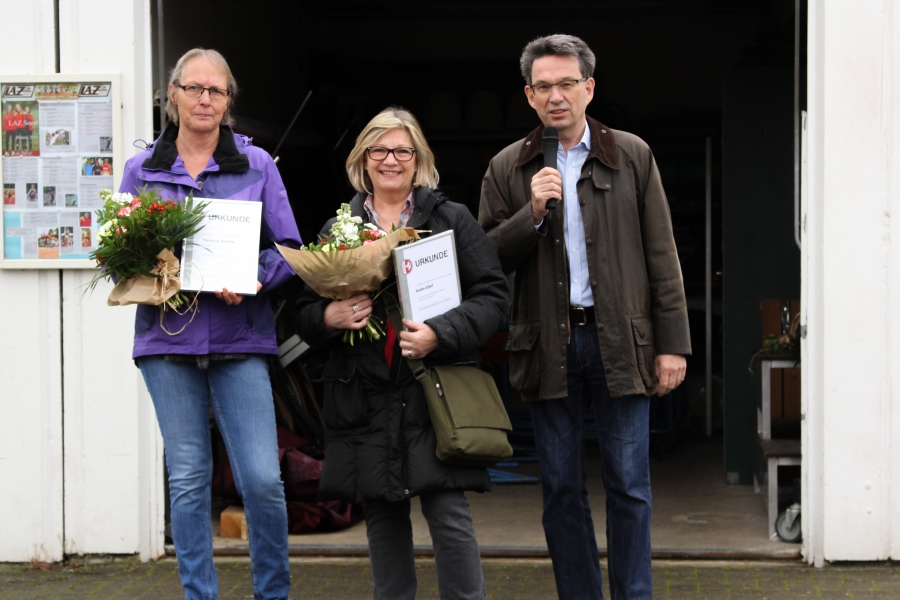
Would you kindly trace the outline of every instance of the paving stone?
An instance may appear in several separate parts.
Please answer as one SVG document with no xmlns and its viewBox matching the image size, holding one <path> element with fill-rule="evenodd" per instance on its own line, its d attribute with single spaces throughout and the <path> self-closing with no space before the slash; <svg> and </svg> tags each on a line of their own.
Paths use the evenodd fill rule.
<svg viewBox="0 0 900 600">
<path fill-rule="evenodd" d="M 742 600 L 823 599 L 883 600 L 900 598 L 900 567 L 893 563 L 877 564 L 830 565 L 818 570 L 796 562 L 715 562 L 655 561 L 654 566 L 654 597 L 658 599 Z M 97 563 L 80 558 L 63 565 L 0 565 L 0 600 L 73 600 L 112 599 L 179 600 L 183 598 L 176 562 L 172 559 L 143 564 L 133 559 Z M 292 599 L 367 600 L 372 596 L 371 574 L 367 560 L 354 558 L 295 558 L 290 561 L 293 584 Z M 552 567 L 548 560 L 489 559 L 484 561 L 486 583 L 490 600 L 544 600 L 557 597 Z M 247 558 L 222 558 L 216 560 L 221 600 L 253 598 L 249 562 Z M 419 584 L 418 599 L 439 599 L 433 559 L 417 560 Z M 607 570 L 603 562 L 604 592 L 608 599 Z"/>
</svg>

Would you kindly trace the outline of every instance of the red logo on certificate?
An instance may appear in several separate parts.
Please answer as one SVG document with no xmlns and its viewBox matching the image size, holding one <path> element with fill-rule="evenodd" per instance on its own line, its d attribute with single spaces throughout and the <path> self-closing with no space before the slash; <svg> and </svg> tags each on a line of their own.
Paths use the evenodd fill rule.
<svg viewBox="0 0 900 600">
<path fill-rule="evenodd" d="M 403 273 L 408 275 L 412 270 L 413 266 L 411 260 L 407 259 L 403 261 L 402 266 Z"/>
</svg>

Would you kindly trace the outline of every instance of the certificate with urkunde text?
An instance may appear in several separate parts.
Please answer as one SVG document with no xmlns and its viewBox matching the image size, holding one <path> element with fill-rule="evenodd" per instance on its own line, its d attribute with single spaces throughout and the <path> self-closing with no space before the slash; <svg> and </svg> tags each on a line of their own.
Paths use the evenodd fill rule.
<svg viewBox="0 0 900 600">
<path fill-rule="evenodd" d="M 399 246 L 393 250 L 396 274 L 404 318 L 418 322 L 422 322 L 458 306 L 461 302 L 461 293 L 453 230 L 449 230 L 410 244 Z"/>
<path fill-rule="evenodd" d="M 182 257 L 182 290 L 193 291 L 216 291 L 224 289 L 244 295 L 256 295 L 257 289 L 259 247 L 262 213 L 262 203 L 258 201 L 195 198 L 194 202 L 207 202 L 200 231 L 185 241 Z"/>
</svg>

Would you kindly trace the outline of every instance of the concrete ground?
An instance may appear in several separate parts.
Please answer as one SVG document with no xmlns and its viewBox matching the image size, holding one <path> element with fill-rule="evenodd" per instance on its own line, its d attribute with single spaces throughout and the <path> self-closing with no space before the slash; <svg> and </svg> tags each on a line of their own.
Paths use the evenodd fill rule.
<svg viewBox="0 0 900 600">
<path fill-rule="evenodd" d="M 654 552 L 654 599 L 757 599 L 833 598 L 874 599 L 900 598 L 900 567 L 896 564 L 829 565 L 821 569 L 810 568 L 798 560 L 800 545 L 768 540 L 764 495 L 755 494 L 752 486 L 724 485 L 721 443 L 697 441 L 676 446 L 662 460 L 652 459 L 654 506 L 652 532 Z M 556 599 L 555 584 L 540 523 L 540 487 L 536 485 L 498 485 L 491 494 L 469 494 L 483 556 L 483 564 L 489 599 Z M 76 600 L 109 598 L 160 600 L 183 598 L 176 561 L 172 557 L 144 565 L 131 558 L 114 561 L 73 559 L 64 565 L 0 565 L 0 600 Z M 291 598 L 348 600 L 372 598 L 371 575 L 368 566 L 364 523 L 344 531 L 324 534 L 290 536 L 293 585 Z M 215 538 L 221 599 L 253 598 L 246 542 Z M 413 510 L 414 539 L 421 557 L 418 561 L 420 599 L 439 598 L 433 560 L 429 558 L 431 541 L 420 511 Z M 604 498 L 596 453 L 592 449 L 589 467 L 590 492 L 599 544 L 605 546 Z M 512 472 L 537 474 L 537 465 L 524 463 Z M 605 558 L 602 562 L 605 585 L 607 574 Z"/>
<path fill-rule="evenodd" d="M 900 598 L 900 565 L 888 564 L 830 565 L 822 569 L 812 569 L 799 562 L 800 545 L 768 540 L 764 489 L 757 495 L 751 486 L 729 486 L 724 483 L 721 442 L 700 440 L 675 445 L 662 460 L 652 459 L 653 499 L 654 598 L 690 599 Z M 469 495 L 482 554 L 489 599 L 555 599 L 555 585 L 541 526 L 541 494 L 539 485 L 497 485 L 492 493 Z M 112 561 L 75 558 L 62 565 L 0 565 L 0 600 L 117 598 L 159 600 L 183 598 L 175 560 L 171 557 L 144 565 L 131 558 Z M 342 532 L 290 536 L 291 568 L 294 584 L 291 597 L 343 600 L 372 598 L 371 577 L 368 565 L 364 522 Z M 246 542 L 216 537 L 215 544 L 221 599 L 253 598 Z M 419 509 L 413 509 L 414 538 L 419 558 L 419 599 L 439 597 L 428 529 Z M 590 495 L 599 545 L 605 547 L 605 501 L 596 449 L 589 450 Z M 536 463 L 523 463 L 509 471 L 525 474 L 538 474 Z M 608 574 L 603 560 L 604 583 Z"/>
<path fill-rule="evenodd" d="M 736 559 L 795 559 L 800 557 L 800 545 L 769 540 L 765 506 L 766 490 L 757 495 L 751 485 L 725 485 L 721 439 L 709 441 L 702 439 L 677 444 L 661 459 L 651 458 L 653 497 L 652 543 L 655 558 Z M 492 492 L 485 494 L 468 494 L 475 523 L 477 537 L 484 556 L 503 557 L 548 557 L 541 521 L 542 502 L 540 484 L 526 485 L 495 485 Z M 365 524 L 359 523 L 353 527 L 339 532 L 290 536 L 291 553 L 296 556 L 326 555 L 367 556 Z M 595 442 L 589 449 L 588 477 L 592 509 L 598 543 L 605 555 L 605 501 L 598 453 Z M 429 556 L 432 545 L 427 525 L 415 503 L 412 512 L 415 545 L 420 554 Z M 217 537 L 214 541 L 218 555 L 247 555 L 247 542 Z M 517 473 L 535 475 L 540 473 L 536 463 L 521 463 L 519 467 L 506 470 Z"/>
<path fill-rule="evenodd" d="M 810 568 L 796 561 L 754 562 L 726 561 L 653 561 L 654 599 L 771 600 L 812 598 L 900 599 L 900 568 L 897 564 L 831 565 L 821 569 Z M 166 600 L 183 598 L 174 559 L 164 559 L 155 563 L 141 564 L 133 560 L 92 564 L 72 560 L 66 565 L 0 565 L 0 600 L 84 600 L 89 599 Z M 359 558 L 293 558 L 291 564 L 293 584 L 291 599 L 360 600 L 372 598 L 371 578 L 367 560 Z M 483 566 L 489 598 L 497 600 L 544 600 L 556 597 L 551 564 L 545 559 L 486 559 Z M 221 600 L 252 598 L 249 560 L 245 558 L 219 558 L 217 564 Z M 419 581 L 418 599 L 439 599 L 433 559 L 418 559 Z M 602 575 L 607 575 L 605 562 Z"/>
</svg>

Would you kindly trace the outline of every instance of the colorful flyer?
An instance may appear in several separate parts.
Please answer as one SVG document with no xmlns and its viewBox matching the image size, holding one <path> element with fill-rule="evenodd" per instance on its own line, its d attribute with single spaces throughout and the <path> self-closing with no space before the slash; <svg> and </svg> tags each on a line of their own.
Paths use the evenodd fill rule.
<svg viewBox="0 0 900 600">
<path fill-rule="evenodd" d="M 93 213 L 103 205 L 98 193 L 103 189 L 115 190 L 114 176 L 121 165 L 116 163 L 114 151 L 116 144 L 112 81 L 46 81 L 50 76 L 34 76 L 38 81 L 0 82 L 0 105 L 2 137 L 0 141 L 0 167 L 3 189 L 2 219 L 3 227 L 3 260 L 0 266 L 17 268 L 13 261 L 87 260 L 96 248 L 98 223 Z"/>
</svg>

